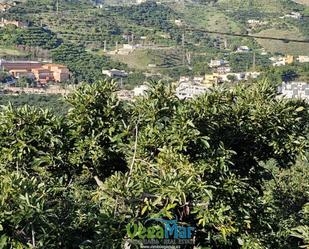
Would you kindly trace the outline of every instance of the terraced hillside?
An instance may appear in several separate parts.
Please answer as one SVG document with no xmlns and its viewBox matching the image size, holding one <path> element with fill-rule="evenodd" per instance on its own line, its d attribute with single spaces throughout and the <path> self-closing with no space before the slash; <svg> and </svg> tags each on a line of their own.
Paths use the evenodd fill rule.
<svg viewBox="0 0 309 249">
<path fill-rule="evenodd" d="M 162 73 L 175 74 L 175 70 L 179 68 L 188 70 L 192 73 L 207 73 L 209 60 L 213 58 L 222 59 L 229 53 L 234 53 L 238 46 L 247 46 L 254 52 L 259 53 L 263 48 L 271 54 L 275 53 L 299 55 L 309 55 L 309 48 L 308 43 L 290 43 L 241 37 L 243 35 L 254 35 L 269 36 L 286 39 L 309 39 L 309 18 L 300 19 L 284 18 L 282 17 L 294 11 L 304 14 L 308 12 L 304 5 L 298 4 L 290 0 L 251 0 L 183 1 L 163 1 L 159 4 L 151 1 L 137 5 L 127 1 L 124 6 L 118 1 L 104 1 L 104 5 L 100 5 L 102 1 L 76 0 L 71 1 L 65 0 L 58 1 L 48 0 L 28 0 L 12 8 L 8 11 L 0 14 L 3 18 L 21 20 L 29 23 L 30 27 L 28 31 L 17 30 L 22 33 L 26 33 L 32 30 L 46 31 L 41 34 L 48 35 L 49 30 L 60 42 L 47 47 L 39 42 L 31 42 L 33 39 L 27 39 L 26 45 L 53 49 L 61 43 L 84 47 L 88 54 L 87 60 L 93 56 L 100 58 L 110 57 L 109 61 L 121 62 L 127 65 L 130 70 L 154 71 Z M 125 55 L 117 54 L 116 50 L 128 43 L 132 45 L 139 44 L 139 48 Z M 149 68 L 147 64 L 156 64 L 157 69 Z M 155 50 L 163 46 L 169 49 L 165 51 Z M 32 37 L 38 38 L 31 32 L 26 37 Z M 221 33 L 237 34 L 241 36 L 225 35 Z M 4 44 L 10 48 L 17 44 Z M 250 21 L 259 22 L 255 25 L 251 25 Z M 95 74 L 99 76 L 99 67 Z M 219 33 L 208 33 L 203 30 L 214 32 Z M 244 64 L 252 64 L 247 60 Z M 14 40 L 20 43 L 20 38 Z"/>
</svg>

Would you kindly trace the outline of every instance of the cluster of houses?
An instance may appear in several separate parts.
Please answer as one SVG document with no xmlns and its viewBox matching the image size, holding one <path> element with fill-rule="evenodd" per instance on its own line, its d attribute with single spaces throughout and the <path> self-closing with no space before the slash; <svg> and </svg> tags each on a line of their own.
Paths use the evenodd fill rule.
<svg viewBox="0 0 309 249">
<path fill-rule="evenodd" d="M 228 73 L 232 70 L 231 69 L 229 65 L 229 62 L 225 60 L 221 59 L 219 60 L 211 60 L 209 64 L 209 67 L 212 68 L 213 71 L 217 73 L 223 74 L 224 73 Z"/>
<path fill-rule="evenodd" d="M 211 60 L 209 64 L 208 64 L 210 68 L 211 68 L 213 73 L 211 74 L 206 74 L 204 80 L 205 83 L 209 85 L 217 84 L 219 83 L 228 82 L 232 80 L 237 81 L 246 80 L 250 78 L 256 78 L 261 74 L 258 72 L 247 72 L 233 73 L 230 66 L 228 61 L 221 59 L 219 60 Z"/>
<path fill-rule="evenodd" d="M 296 61 L 300 63 L 309 63 L 309 56 L 305 56 L 301 55 L 296 58 L 293 57 L 295 56 L 289 55 L 285 56 L 280 56 L 268 58 L 272 61 L 272 65 L 275 66 L 282 66 L 291 64 L 295 61 Z"/>
<path fill-rule="evenodd" d="M 206 79 L 203 77 L 196 77 L 192 78 L 188 77 L 180 77 L 180 79 L 176 88 L 176 96 L 181 99 L 193 98 L 199 95 L 203 94 L 208 91 L 208 90 L 210 86 L 204 81 Z"/>
<path fill-rule="evenodd" d="M 193 98 L 199 95 L 206 93 L 210 88 L 215 86 L 223 82 L 228 82 L 231 80 L 227 77 L 221 78 L 221 75 L 217 74 L 210 74 L 212 75 L 198 76 L 193 78 L 186 76 L 182 76 L 176 84 L 176 89 L 175 94 L 178 98 L 183 99 Z M 121 90 L 117 92 L 118 97 L 123 100 L 131 100 L 139 96 L 144 96 L 149 88 L 147 85 L 140 85 L 131 90 Z M 261 74 L 258 72 L 247 72 L 243 73 L 230 73 L 234 76 L 236 80 L 240 81 L 241 80 L 247 80 L 251 78 L 256 78 Z"/>
<path fill-rule="evenodd" d="M 217 85 L 218 83 L 215 76 L 211 75 L 205 75 L 205 77 L 192 77 L 194 78 L 186 77 L 181 77 L 177 85 L 176 90 L 176 96 L 181 99 L 186 99 L 193 98 L 202 94 L 206 93 L 212 87 Z M 309 102 L 309 83 L 305 82 L 297 81 L 292 81 L 290 82 L 283 82 L 278 88 L 278 97 L 286 98 L 290 98 L 303 99 Z M 236 80 L 247 80 L 251 78 L 256 78 L 261 74 L 257 72 L 245 72 L 247 73 L 242 73 L 242 77 Z M 228 79 L 225 80 L 228 81 Z"/>
<path fill-rule="evenodd" d="M 66 66 L 59 64 L 48 63 L 44 63 L 36 61 L 8 61 L 0 60 L 0 69 L 7 71 L 12 76 L 16 79 L 23 77 L 29 78 L 35 80 L 39 84 L 43 85 L 53 81 L 57 83 L 62 82 L 69 80 L 70 76 L 70 71 Z"/>
<path fill-rule="evenodd" d="M 278 66 L 282 66 L 286 65 L 291 64 L 294 62 L 294 57 L 290 55 L 286 55 L 288 56 L 280 56 L 268 58 L 272 61 L 272 65 L 276 67 Z"/>
<path fill-rule="evenodd" d="M 196 97 L 205 93 L 210 90 L 210 86 L 204 83 L 204 77 L 196 77 L 192 78 L 188 77 L 181 77 L 176 88 L 175 95 L 180 99 L 190 99 Z M 303 99 L 309 102 L 309 83 L 305 82 L 283 82 L 278 88 L 278 97 L 283 98 L 287 98 L 291 99 L 294 98 L 299 99 Z M 132 90 L 121 90 L 117 92 L 118 98 L 122 100 L 131 100 L 136 97 L 145 96 L 149 87 L 146 85 L 141 85 L 136 87 Z"/>
<path fill-rule="evenodd" d="M 192 77 L 194 78 L 186 77 L 180 77 L 180 81 L 179 79 L 176 90 L 176 94 L 180 99 L 191 98 L 207 92 L 209 88 L 216 86 L 221 83 L 227 82 L 231 82 L 232 80 L 237 81 L 241 81 L 245 80 L 254 79 L 260 76 L 260 72 L 246 72 L 242 73 L 233 73 L 221 74 L 215 73 L 211 74 L 207 74 L 201 77 Z"/>
<path fill-rule="evenodd" d="M 293 98 L 303 99 L 307 101 L 309 101 L 309 83 L 305 82 L 300 82 L 295 81 L 291 82 L 283 82 L 278 88 L 278 92 L 280 97 L 288 98 L 292 99 Z"/>
</svg>

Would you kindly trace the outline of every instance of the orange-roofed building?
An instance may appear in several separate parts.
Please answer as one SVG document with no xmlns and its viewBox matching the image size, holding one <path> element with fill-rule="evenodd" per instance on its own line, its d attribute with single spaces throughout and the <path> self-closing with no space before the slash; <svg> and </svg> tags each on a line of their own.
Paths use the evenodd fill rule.
<svg viewBox="0 0 309 249">
<path fill-rule="evenodd" d="M 31 78 L 35 78 L 39 83 L 44 84 L 50 81 L 57 82 L 61 82 L 69 80 L 70 76 L 70 71 L 66 66 L 59 64 L 43 64 L 39 62 L 31 61 L 4 61 L 0 60 L 0 68 L 10 72 L 14 77 L 18 78 L 23 76 Z"/>
<path fill-rule="evenodd" d="M 33 69 L 32 72 L 39 83 L 44 84 L 48 83 L 50 81 L 54 81 L 54 73 L 48 69 L 42 68 L 38 68 L 40 69 Z"/>
<path fill-rule="evenodd" d="M 31 61 L 1 61 L 1 68 L 8 71 L 15 70 L 26 70 L 31 72 L 32 69 L 40 68 L 42 67 L 42 63 Z"/>
<path fill-rule="evenodd" d="M 69 70 L 66 66 L 59 64 L 46 64 L 42 66 L 44 67 L 43 68 L 47 69 L 53 72 L 55 82 L 62 82 L 68 80 L 70 78 L 70 74 Z"/>
</svg>

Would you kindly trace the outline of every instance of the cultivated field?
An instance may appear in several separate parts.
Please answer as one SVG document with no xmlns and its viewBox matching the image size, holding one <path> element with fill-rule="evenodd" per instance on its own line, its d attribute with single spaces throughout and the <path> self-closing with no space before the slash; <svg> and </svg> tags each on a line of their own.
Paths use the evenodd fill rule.
<svg viewBox="0 0 309 249">
<path fill-rule="evenodd" d="M 257 42 L 267 50 L 267 51 L 272 52 L 279 52 L 284 54 L 299 55 L 309 55 L 309 44 L 307 43 L 300 43 L 290 42 L 288 43 L 280 41 L 270 40 L 257 39 Z M 262 32 L 258 33 L 258 35 L 263 36 L 271 36 L 280 38 L 293 39 L 300 39 L 298 40 L 305 39 L 297 29 L 289 30 L 282 30 L 271 28 L 273 29 L 263 30 Z"/>
<path fill-rule="evenodd" d="M 309 0 L 293 0 L 296 2 L 300 4 L 303 4 L 309 6 Z"/>
</svg>

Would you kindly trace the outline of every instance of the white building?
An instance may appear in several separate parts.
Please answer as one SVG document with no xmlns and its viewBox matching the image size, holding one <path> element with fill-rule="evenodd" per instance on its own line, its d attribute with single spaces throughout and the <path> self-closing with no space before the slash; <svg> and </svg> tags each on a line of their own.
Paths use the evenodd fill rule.
<svg viewBox="0 0 309 249">
<path fill-rule="evenodd" d="M 289 98 L 297 98 L 304 99 L 308 101 L 309 101 L 309 84 L 306 82 L 283 82 L 280 87 L 279 85 L 278 92 L 282 97 Z"/>
<path fill-rule="evenodd" d="M 147 0 L 136 0 L 137 5 L 138 4 L 141 4 L 145 2 L 147 2 Z"/>
<path fill-rule="evenodd" d="M 260 22 L 260 20 L 252 19 L 251 19 L 246 22 L 249 24 L 259 24 Z"/>
<path fill-rule="evenodd" d="M 231 68 L 228 66 L 221 66 L 216 68 L 216 72 L 220 74 L 223 74 L 231 72 Z"/>
<path fill-rule="evenodd" d="M 173 22 L 175 22 L 175 25 L 180 26 L 184 25 L 183 24 L 182 20 L 177 19 Z"/>
<path fill-rule="evenodd" d="M 211 60 L 209 64 L 210 67 L 213 68 L 223 66 L 229 63 L 227 61 L 220 59 L 222 60 Z"/>
<path fill-rule="evenodd" d="M 135 45 L 129 44 L 123 44 L 123 49 L 132 50 L 139 48 L 143 47 L 142 46 L 141 44 L 133 44 Z"/>
<path fill-rule="evenodd" d="M 260 72 L 245 72 L 245 80 L 254 79 L 258 78 L 261 74 Z"/>
<path fill-rule="evenodd" d="M 278 57 L 274 57 L 268 58 L 272 61 L 272 65 L 275 67 L 279 66 L 283 66 L 286 65 L 286 60 L 285 62 L 284 57 L 280 56 Z"/>
<path fill-rule="evenodd" d="M 288 64 L 292 64 L 294 61 L 294 56 L 290 55 L 288 55 L 283 57 L 281 56 L 277 57 L 273 57 L 269 58 L 273 63 L 271 64 L 274 66 L 283 66 Z"/>
<path fill-rule="evenodd" d="M 141 96 L 145 96 L 148 90 L 149 90 L 149 86 L 145 85 L 142 85 L 138 86 L 133 89 L 134 97 Z"/>
<path fill-rule="evenodd" d="M 290 18 L 297 19 L 301 19 L 302 17 L 301 13 L 297 12 L 291 12 L 291 13 L 284 16 L 283 18 Z"/>
<path fill-rule="evenodd" d="M 124 70 L 112 69 L 110 70 L 103 70 L 102 72 L 103 74 L 108 76 L 112 78 L 117 77 L 126 77 L 128 76 L 128 72 L 127 74 Z"/>
<path fill-rule="evenodd" d="M 132 100 L 134 96 L 134 92 L 129 90 L 121 90 L 116 92 L 118 98 L 122 100 Z"/>
<path fill-rule="evenodd" d="M 188 76 L 181 76 L 179 82 L 179 83 L 187 81 L 190 81 L 190 77 Z"/>
<path fill-rule="evenodd" d="M 250 50 L 251 49 L 247 46 L 241 46 L 237 48 L 237 52 L 242 53 L 249 52 Z"/>
<path fill-rule="evenodd" d="M 192 98 L 202 94 L 206 93 L 208 89 L 206 86 L 199 84 L 195 84 L 191 82 L 181 82 L 176 89 L 176 96 L 181 99 Z"/>
<path fill-rule="evenodd" d="M 273 63 L 272 65 L 275 67 L 283 66 L 286 65 L 285 61 L 281 60 L 283 61 L 278 61 Z"/>
<path fill-rule="evenodd" d="M 308 63 L 309 61 L 309 56 L 300 56 L 296 59 L 301 63 Z"/>
<path fill-rule="evenodd" d="M 197 84 L 202 84 L 204 82 L 205 78 L 204 76 L 196 76 L 193 78 L 193 82 Z"/>
</svg>

